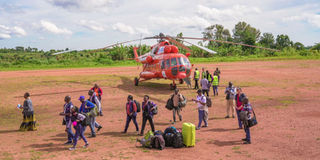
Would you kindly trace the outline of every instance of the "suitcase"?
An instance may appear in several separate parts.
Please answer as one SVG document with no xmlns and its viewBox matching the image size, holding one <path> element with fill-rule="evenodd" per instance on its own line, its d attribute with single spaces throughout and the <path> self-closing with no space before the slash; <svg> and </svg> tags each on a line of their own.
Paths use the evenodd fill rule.
<svg viewBox="0 0 320 160">
<path fill-rule="evenodd" d="M 184 145 L 188 147 L 193 146 L 195 146 L 195 125 L 191 123 L 183 123 L 182 132 L 183 137 L 183 141 Z"/>
</svg>

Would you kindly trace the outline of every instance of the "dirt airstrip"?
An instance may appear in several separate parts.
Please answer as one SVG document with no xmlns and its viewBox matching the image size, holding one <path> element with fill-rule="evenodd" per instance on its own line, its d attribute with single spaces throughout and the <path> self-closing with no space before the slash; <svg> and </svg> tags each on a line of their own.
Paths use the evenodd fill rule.
<svg viewBox="0 0 320 160">
<path fill-rule="evenodd" d="M 156 129 L 162 130 L 171 125 L 172 113 L 164 108 L 165 104 L 171 93 L 169 86 L 170 81 L 162 80 L 155 80 L 143 82 L 137 87 L 133 85 L 133 78 L 141 71 L 136 67 L 128 67 L 46 70 L 0 72 L 0 159 L 136 159 L 270 159 L 320 159 L 320 60 L 293 60 L 289 61 L 274 61 L 222 63 L 208 64 L 196 64 L 195 67 L 199 68 L 204 67 L 212 73 L 217 66 L 222 71 L 219 96 L 213 98 L 211 89 L 210 95 L 213 101 L 213 107 L 209 109 L 209 127 L 196 131 L 196 147 L 178 149 L 168 148 L 161 150 L 147 149 L 136 147 L 136 140 L 135 127 L 131 123 L 127 134 L 121 134 L 125 124 L 125 106 L 127 94 L 132 94 L 135 99 L 141 101 L 145 94 L 150 95 L 151 100 L 158 104 L 159 112 L 154 121 Z M 104 92 L 102 100 L 104 115 L 96 120 L 104 127 L 97 134 L 97 138 L 88 138 L 90 145 L 87 149 L 82 149 L 83 141 L 80 141 L 76 151 L 68 151 L 69 146 L 63 145 L 66 140 L 66 134 L 61 123 L 63 118 L 57 115 L 62 111 L 65 96 L 70 95 L 74 104 L 79 106 L 78 96 L 83 95 L 87 96 L 87 92 L 95 83 L 99 83 Z M 231 80 L 235 86 L 240 86 L 250 99 L 256 113 L 259 124 L 251 129 L 252 145 L 243 145 L 241 140 L 245 135 L 244 130 L 238 130 L 236 118 L 225 119 L 226 112 L 224 90 L 226 85 Z M 15 107 L 19 103 L 23 103 L 23 95 L 26 91 L 30 92 L 36 114 L 38 126 L 38 131 L 30 132 L 19 132 L 18 129 L 22 120 L 22 113 Z M 175 124 L 176 128 L 181 128 L 183 122 L 198 123 L 196 105 L 189 100 L 187 107 L 182 110 L 183 121 Z M 195 90 L 189 89 L 183 84 L 178 86 L 183 94 L 190 100 L 196 96 Z M 139 128 L 141 126 L 141 113 L 138 117 Z M 150 129 L 148 123 L 146 130 Z M 85 135 L 89 134 L 88 128 Z"/>
</svg>

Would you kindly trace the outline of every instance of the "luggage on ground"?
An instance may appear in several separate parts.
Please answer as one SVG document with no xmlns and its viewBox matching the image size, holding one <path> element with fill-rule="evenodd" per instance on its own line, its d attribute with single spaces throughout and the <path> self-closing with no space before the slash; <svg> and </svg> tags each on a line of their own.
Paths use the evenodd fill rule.
<svg viewBox="0 0 320 160">
<path fill-rule="evenodd" d="M 160 130 L 156 130 L 154 133 L 154 135 L 163 135 L 163 132 Z"/>
<path fill-rule="evenodd" d="M 151 140 L 151 144 L 152 148 L 154 148 L 162 150 L 165 148 L 165 141 L 162 135 L 157 135 L 153 136 Z"/>
<path fill-rule="evenodd" d="M 184 145 L 188 147 L 193 146 L 195 146 L 195 125 L 191 123 L 183 123 L 182 132 L 183 141 Z"/>
<path fill-rule="evenodd" d="M 173 137 L 172 147 L 173 146 L 175 148 L 180 148 L 184 147 L 183 138 L 183 136 L 181 132 L 176 132 Z"/>
<path fill-rule="evenodd" d="M 174 137 L 174 133 L 167 133 L 163 135 L 163 137 L 165 141 L 165 146 L 168 147 L 172 147 L 173 145 Z"/>
<path fill-rule="evenodd" d="M 149 148 L 153 147 L 151 145 L 151 140 L 154 135 L 152 131 L 148 131 L 145 135 L 144 138 L 140 139 L 142 140 L 137 139 L 142 145 L 144 147 Z"/>
</svg>

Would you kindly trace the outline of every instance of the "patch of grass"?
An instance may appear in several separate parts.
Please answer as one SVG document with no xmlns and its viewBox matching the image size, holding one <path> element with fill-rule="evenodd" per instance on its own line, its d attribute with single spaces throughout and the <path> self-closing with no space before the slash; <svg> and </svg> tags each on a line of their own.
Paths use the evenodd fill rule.
<svg viewBox="0 0 320 160">
<path fill-rule="evenodd" d="M 12 154 L 8 152 L 3 152 L 2 154 L 3 158 L 1 159 L 6 160 L 13 160 L 14 159 Z"/>
<path fill-rule="evenodd" d="M 147 148 L 142 148 L 142 152 L 149 153 L 151 151 L 147 149 L 145 149 Z"/>
<path fill-rule="evenodd" d="M 279 109 L 286 109 L 287 107 L 288 106 L 284 106 L 278 105 L 279 106 L 274 106 L 274 108 Z"/>
<path fill-rule="evenodd" d="M 234 153 L 241 154 L 243 153 L 240 151 L 234 151 Z"/>
<path fill-rule="evenodd" d="M 235 146 L 231 149 L 234 150 L 238 150 L 242 147 L 238 146 Z"/>
</svg>

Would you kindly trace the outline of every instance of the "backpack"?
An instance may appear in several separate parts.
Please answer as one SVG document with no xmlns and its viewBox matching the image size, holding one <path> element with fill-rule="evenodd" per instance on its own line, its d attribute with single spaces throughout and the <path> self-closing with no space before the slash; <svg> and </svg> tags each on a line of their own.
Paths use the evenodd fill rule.
<svg viewBox="0 0 320 160">
<path fill-rule="evenodd" d="M 144 138 L 141 139 L 140 142 L 144 148 L 145 147 L 150 148 L 151 146 L 151 142 L 152 138 L 154 135 L 152 131 L 148 131 L 144 137 Z"/>
<path fill-rule="evenodd" d="M 167 101 L 167 103 L 165 107 L 169 110 L 172 110 L 173 108 L 173 102 L 172 98 L 169 98 Z"/>
<path fill-rule="evenodd" d="M 80 113 L 85 116 L 85 118 L 82 122 L 82 125 L 85 126 L 89 126 L 91 124 L 89 116 L 87 113 Z"/>
<path fill-rule="evenodd" d="M 164 134 L 171 133 L 176 133 L 177 131 L 178 130 L 174 127 L 172 126 L 167 128 L 166 128 L 164 132 Z"/>
<path fill-rule="evenodd" d="M 212 107 L 212 102 L 210 97 L 206 96 L 206 103 L 207 107 Z"/>
<path fill-rule="evenodd" d="M 167 133 L 163 135 L 165 142 L 165 146 L 168 147 L 172 147 L 173 146 L 174 134 L 175 133 Z"/>
<path fill-rule="evenodd" d="M 184 147 L 182 133 L 180 132 L 176 132 L 173 137 L 173 143 L 172 144 L 174 148 L 180 148 Z"/>
<path fill-rule="evenodd" d="M 158 109 L 157 106 L 153 106 L 151 107 L 155 109 L 152 110 L 153 115 L 156 115 L 158 113 Z M 151 104 L 150 100 L 149 102 L 148 102 L 150 106 Z"/>
<path fill-rule="evenodd" d="M 165 148 L 165 141 L 162 135 L 156 135 L 152 137 L 151 144 L 152 148 L 154 148 L 162 150 Z"/>
<path fill-rule="evenodd" d="M 138 101 L 134 100 L 134 104 L 135 103 L 137 108 L 137 112 L 140 112 L 141 110 L 140 103 Z"/>
<path fill-rule="evenodd" d="M 156 130 L 154 133 L 154 135 L 163 135 L 163 132 L 160 130 Z"/>
</svg>

